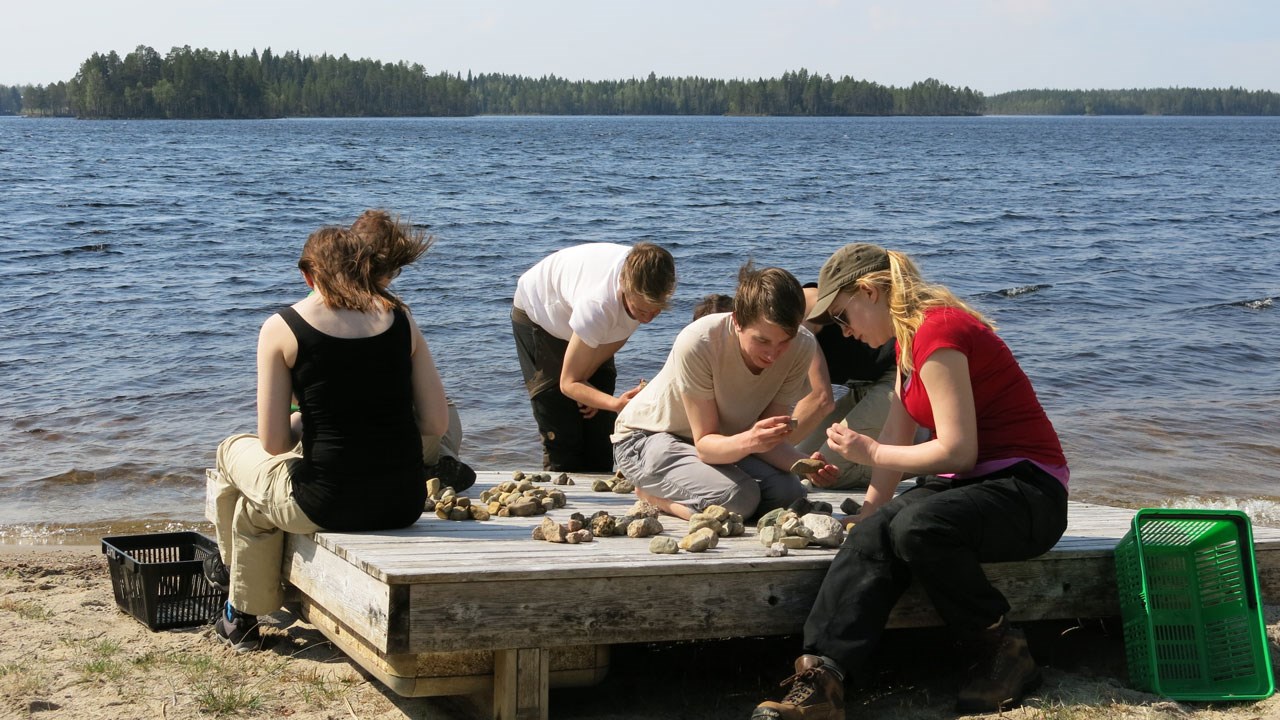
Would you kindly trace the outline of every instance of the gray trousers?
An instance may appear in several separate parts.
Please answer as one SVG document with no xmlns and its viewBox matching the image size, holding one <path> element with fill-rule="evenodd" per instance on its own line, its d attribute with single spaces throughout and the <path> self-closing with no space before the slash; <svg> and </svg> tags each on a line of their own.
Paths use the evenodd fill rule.
<svg viewBox="0 0 1280 720">
<path fill-rule="evenodd" d="M 431 435 L 421 435 L 424 465 L 429 467 L 437 464 L 442 456 L 448 456 L 458 460 L 463 434 L 460 417 L 457 409 L 450 397 L 446 396 L 446 400 L 449 419 L 448 427 L 445 434 L 441 436 Z"/>
<path fill-rule="evenodd" d="M 807 492 L 797 476 L 776 468 L 752 454 L 733 464 L 711 465 L 698 459 L 696 450 L 692 444 L 672 434 L 634 432 L 614 445 L 614 458 L 616 466 L 636 487 L 652 495 L 668 499 L 700 511 L 711 505 L 719 505 L 746 518 L 789 505 Z"/>
</svg>

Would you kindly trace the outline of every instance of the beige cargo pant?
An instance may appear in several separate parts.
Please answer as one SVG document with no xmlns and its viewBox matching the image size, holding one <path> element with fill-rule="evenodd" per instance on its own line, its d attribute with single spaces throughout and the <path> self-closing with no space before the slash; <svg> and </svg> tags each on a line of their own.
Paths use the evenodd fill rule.
<svg viewBox="0 0 1280 720">
<path fill-rule="evenodd" d="M 303 457 L 296 451 L 273 456 L 265 451 L 256 435 L 242 434 L 227 438 L 218 446 L 216 461 L 219 478 L 215 487 L 216 531 L 220 553 L 230 572 L 229 600 L 236 610 L 253 615 L 269 614 L 279 609 L 283 601 L 281 582 L 284 532 L 310 534 L 321 529 L 302 512 L 292 495 L 292 473 Z"/>
</svg>

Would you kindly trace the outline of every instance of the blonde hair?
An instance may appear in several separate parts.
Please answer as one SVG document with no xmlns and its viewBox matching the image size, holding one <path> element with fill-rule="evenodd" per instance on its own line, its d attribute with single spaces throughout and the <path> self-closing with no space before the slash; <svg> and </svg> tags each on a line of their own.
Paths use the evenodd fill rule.
<svg viewBox="0 0 1280 720">
<path fill-rule="evenodd" d="M 993 331 L 997 328 L 994 323 L 943 286 L 925 282 L 913 260 L 903 253 L 887 250 L 890 269 L 872 272 L 860 277 L 845 289 L 857 289 L 874 288 L 887 299 L 887 304 L 899 349 L 898 368 L 906 375 L 913 371 L 912 349 L 914 337 L 924 319 L 925 312 L 930 309 L 944 307 L 955 308 L 967 313 Z"/>
</svg>

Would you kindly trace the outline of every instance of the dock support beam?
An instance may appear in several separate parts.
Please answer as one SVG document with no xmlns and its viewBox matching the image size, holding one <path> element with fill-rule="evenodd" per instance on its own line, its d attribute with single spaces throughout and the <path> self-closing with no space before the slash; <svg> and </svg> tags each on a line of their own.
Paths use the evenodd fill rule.
<svg viewBox="0 0 1280 720">
<path fill-rule="evenodd" d="M 550 661 L 550 652 L 542 647 L 494 650 L 494 720 L 548 720 Z"/>
</svg>

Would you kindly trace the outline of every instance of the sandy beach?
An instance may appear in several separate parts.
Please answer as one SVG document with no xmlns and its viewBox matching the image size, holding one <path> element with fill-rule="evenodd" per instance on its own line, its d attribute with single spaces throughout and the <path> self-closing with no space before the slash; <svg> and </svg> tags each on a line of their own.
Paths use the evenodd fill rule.
<svg viewBox="0 0 1280 720">
<path fill-rule="evenodd" d="M 263 652 L 236 654 L 215 642 L 207 628 L 153 632 L 116 607 L 106 563 L 97 546 L 0 546 L 0 717 L 82 720 L 147 718 L 282 717 L 310 720 L 347 718 L 448 720 L 484 717 L 484 701 L 467 698 L 400 698 L 366 675 L 311 626 L 283 610 L 270 618 Z M 615 646 L 609 675 L 598 687 L 551 690 L 550 717 L 586 720 L 747 718 L 756 703 L 775 692 L 798 648 L 797 638 L 758 638 L 699 643 Z M 1119 622 L 1093 620 L 1070 623 L 1039 623 L 1026 626 L 1034 654 L 1045 669 L 1045 684 L 1024 707 L 1004 713 L 1002 717 L 1077 720 L 1100 718 L 1230 718 L 1242 720 L 1280 717 L 1280 699 L 1241 703 L 1179 703 L 1127 689 Z M 849 718 L 951 718 L 957 672 L 950 666 L 951 649 L 943 632 L 934 629 L 889 632 L 875 661 L 876 672 L 856 679 L 848 691 Z M 1267 619 L 1273 665 L 1280 639 L 1280 607 L 1268 606 Z"/>
</svg>

